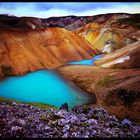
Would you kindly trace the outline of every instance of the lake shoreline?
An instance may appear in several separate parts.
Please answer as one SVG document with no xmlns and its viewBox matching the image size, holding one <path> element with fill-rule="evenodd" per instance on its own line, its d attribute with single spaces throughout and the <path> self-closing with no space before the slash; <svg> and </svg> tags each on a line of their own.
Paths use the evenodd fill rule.
<svg viewBox="0 0 140 140">
<path fill-rule="evenodd" d="M 75 85 L 70 81 L 66 79 L 58 72 L 54 70 L 41 70 L 30 73 L 29 73 L 23 76 L 15 77 L 10 77 L 0 82 L 0 96 L 5 97 L 11 99 L 18 100 L 22 102 L 34 102 L 52 105 L 56 107 L 60 107 L 63 103 L 68 103 L 69 108 L 73 109 L 72 108 L 77 105 L 92 104 L 96 102 L 96 99 L 94 95 L 91 95 L 85 92 Z"/>
<path fill-rule="evenodd" d="M 104 108 L 110 113 L 121 118 L 123 118 L 127 116 L 133 120 L 139 122 L 140 110 L 139 112 L 140 106 L 140 85 L 139 87 L 140 79 L 140 69 L 137 68 L 133 69 L 112 69 L 102 68 L 95 66 L 75 65 L 68 65 L 70 66 L 65 66 L 58 69 L 57 69 L 64 77 L 72 82 L 80 88 L 86 92 L 90 94 L 95 94 L 97 101 L 94 105 L 103 107 Z"/>
</svg>

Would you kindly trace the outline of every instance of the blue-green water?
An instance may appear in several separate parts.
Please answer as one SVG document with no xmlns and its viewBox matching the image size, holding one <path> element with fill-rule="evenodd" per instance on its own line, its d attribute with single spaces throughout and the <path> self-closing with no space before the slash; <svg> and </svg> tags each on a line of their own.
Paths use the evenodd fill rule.
<svg viewBox="0 0 140 140">
<path fill-rule="evenodd" d="M 66 81 L 55 71 L 44 70 L 40 70 L 35 72 L 34 72 L 26 74 L 26 75 L 15 77 L 17 76 L 7 78 L 7 79 L 1 81 L 0 84 L 0 96 L 3 97 L 10 99 L 12 99 L 25 102 L 35 102 L 44 103 L 52 105 L 56 107 L 60 107 L 63 103 L 67 102 L 70 109 L 77 105 L 82 105 L 90 103 L 92 100 L 91 96 L 88 95 L 79 89 L 75 87 L 74 87 Z"/>
<path fill-rule="evenodd" d="M 69 62 L 66 64 L 73 64 L 78 65 L 76 64 L 81 65 L 94 65 L 94 61 L 98 59 L 104 55 L 105 54 L 102 54 L 95 56 L 90 59 L 79 61 L 73 62 Z"/>
</svg>

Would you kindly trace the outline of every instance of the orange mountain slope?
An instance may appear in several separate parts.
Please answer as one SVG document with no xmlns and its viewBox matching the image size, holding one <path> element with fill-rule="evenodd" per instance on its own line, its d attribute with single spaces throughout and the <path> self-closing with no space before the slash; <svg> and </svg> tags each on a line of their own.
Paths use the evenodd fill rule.
<svg viewBox="0 0 140 140">
<path fill-rule="evenodd" d="M 63 64 L 64 62 L 69 61 L 78 61 L 91 58 L 91 57 L 100 53 L 100 51 L 96 50 L 93 46 L 82 37 L 70 31 L 64 30 L 66 29 L 56 28 L 48 28 L 44 29 L 29 30 L 17 29 L 0 29 L 0 72 L 1 76 L 6 74 L 7 71 L 8 75 L 15 74 L 17 75 L 22 74 L 26 72 L 33 71 L 38 69 L 47 68 L 54 68 L 59 66 Z"/>
</svg>

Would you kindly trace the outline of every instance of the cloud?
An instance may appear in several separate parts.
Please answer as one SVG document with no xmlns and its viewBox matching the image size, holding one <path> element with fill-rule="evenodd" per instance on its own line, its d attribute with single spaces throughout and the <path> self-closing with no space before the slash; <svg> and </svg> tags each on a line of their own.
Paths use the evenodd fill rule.
<svg viewBox="0 0 140 140">
<path fill-rule="evenodd" d="M 0 13 L 5 14 L 10 14 L 18 16 L 29 16 L 40 17 L 45 18 L 55 16 L 61 16 L 74 15 L 79 16 L 94 15 L 108 13 L 140 13 L 140 3 L 134 3 L 136 2 L 130 3 L 126 3 L 128 2 L 123 3 L 119 2 L 110 2 L 112 3 L 106 2 L 95 2 L 87 3 L 77 2 L 79 3 L 73 2 L 66 2 L 68 3 L 62 2 L 58 2 L 60 3 L 54 2 L 56 3 L 50 2 L 39 3 L 27 2 L 22 2 L 18 3 L 18 2 L 7 3 L 1 2 L 0 5 Z"/>
</svg>

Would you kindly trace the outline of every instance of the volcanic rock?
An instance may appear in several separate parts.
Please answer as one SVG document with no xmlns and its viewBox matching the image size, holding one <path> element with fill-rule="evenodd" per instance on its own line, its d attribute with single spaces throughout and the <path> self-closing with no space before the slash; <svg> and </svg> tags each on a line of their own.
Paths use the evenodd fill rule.
<svg viewBox="0 0 140 140">
<path fill-rule="evenodd" d="M 0 29 L 0 76 L 2 77 L 14 75 L 21 75 L 27 72 L 31 72 L 36 70 L 45 68 L 50 69 L 57 67 L 64 64 L 65 62 L 70 61 L 79 61 L 84 59 L 88 59 L 100 53 L 101 52 L 96 49 L 89 43 L 83 38 L 76 34 L 70 31 L 64 30 L 66 29 L 56 28 L 47 28 L 45 29 L 29 29 L 25 30 L 21 29 Z"/>
</svg>

